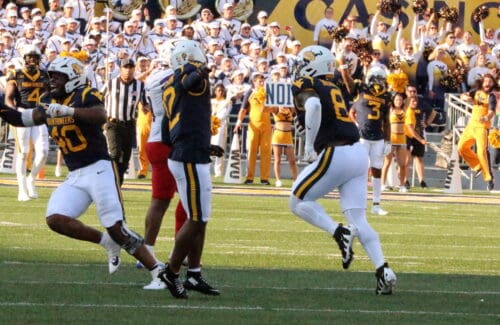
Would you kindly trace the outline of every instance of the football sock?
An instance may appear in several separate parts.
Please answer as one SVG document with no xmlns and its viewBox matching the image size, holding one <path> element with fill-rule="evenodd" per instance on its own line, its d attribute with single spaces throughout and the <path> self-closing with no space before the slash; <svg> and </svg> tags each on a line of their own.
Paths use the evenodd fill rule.
<svg viewBox="0 0 500 325">
<path fill-rule="evenodd" d="M 47 155 L 49 155 L 45 152 L 40 153 L 35 153 L 35 159 L 32 166 L 31 170 L 31 174 L 34 180 L 37 176 L 43 166 L 44 166 L 47 159 Z"/>
<path fill-rule="evenodd" d="M 366 253 L 372 262 L 374 266 L 378 266 L 384 263 L 385 260 L 383 254 L 378 234 L 369 224 L 366 218 L 366 210 L 359 208 L 355 208 L 344 211 L 344 214 L 348 222 L 356 226 L 358 230 L 358 237 L 361 244 Z"/>
<path fill-rule="evenodd" d="M 374 199 L 372 199 L 374 203 L 380 203 L 381 199 L 381 178 L 376 178 L 372 177 L 372 178 L 373 198 Z"/>
</svg>

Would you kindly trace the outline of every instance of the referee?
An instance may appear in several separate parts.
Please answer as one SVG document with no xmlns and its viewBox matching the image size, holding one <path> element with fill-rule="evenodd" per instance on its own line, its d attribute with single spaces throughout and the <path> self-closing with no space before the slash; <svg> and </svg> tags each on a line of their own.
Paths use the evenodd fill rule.
<svg viewBox="0 0 500 325">
<path fill-rule="evenodd" d="M 115 163 L 117 167 L 119 175 L 120 185 L 123 185 L 124 175 L 128 166 L 136 136 L 136 121 L 138 105 L 144 105 L 144 107 L 148 107 L 145 96 L 144 83 L 134 78 L 135 68 L 135 62 L 131 59 L 125 59 L 120 62 L 120 73 L 117 77 L 110 80 L 106 85 L 103 92 L 105 100 L 105 104 L 108 120 L 104 127 L 108 145 L 108 150 L 112 159 Z"/>
</svg>

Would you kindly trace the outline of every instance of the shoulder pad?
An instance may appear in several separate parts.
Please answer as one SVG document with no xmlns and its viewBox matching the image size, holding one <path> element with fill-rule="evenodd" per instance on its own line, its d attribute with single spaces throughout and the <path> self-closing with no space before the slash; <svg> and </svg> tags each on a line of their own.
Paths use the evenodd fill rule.
<svg viewBox="0 0 500 325">
<path fill-rule="evenodd" d="M 297 95 L 299 93 L 307 90 L 314 91 L 314 79 L 311 77 L 301 77 L 293 82 L 292 87 L 292 91 L 293 95 Z"/>
</svg>

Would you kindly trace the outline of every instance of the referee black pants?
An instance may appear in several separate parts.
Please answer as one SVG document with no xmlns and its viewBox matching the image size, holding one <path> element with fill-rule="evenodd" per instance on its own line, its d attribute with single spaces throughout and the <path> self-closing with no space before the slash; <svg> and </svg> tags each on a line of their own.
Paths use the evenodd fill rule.
<svg viewBox="0 0 500 325">
<path fill-rule="evenodd" d="M 111 158 L 115 163 L 117 167 L 119 176 L 120 185 L 122 185 L 124 180 L 124 175 L 128 168 L 129 161 L 131 156 L 132 148 L 135 142 L 136 132 L 136 126 L 135 121 L 110 121 L 105 126 L 108 149 Z"/>
</svg>

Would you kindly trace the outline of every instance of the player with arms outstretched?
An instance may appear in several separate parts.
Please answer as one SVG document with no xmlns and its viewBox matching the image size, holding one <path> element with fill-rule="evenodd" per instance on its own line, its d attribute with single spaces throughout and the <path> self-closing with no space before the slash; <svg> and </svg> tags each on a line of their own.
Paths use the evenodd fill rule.
<svg viewBox="0 0 500 325">
<path fill-rule="evenodd" d="M 164 267 L 163 263 L 158 263 L 145 246 L 141 237 L 126 227 L 121 195 L 117 181 L 116 169 L 112 164 L 107 149 L 106 141 L 102 131 L 102 126 L 106 120 L 106 115 L 101 98 L 101 94 L 95 89 L 86 86 L 84 67 L 78 60 L 70 57 L 61 57 L 54 60 L 49 67 L 50 85 L 50 93 L 42 96 L 41 101 L 47 103 L 48 109 L 29 109 L 19 112 L 2 104 L 0 114 L 7 122 L 16 126 L 29 126 L 46 123 L 52 136 L 58 144 L 69 171 L 67 178 L 52 194 L 48 203 L 46 214 L 46 222 L 53 231 L 72 238 L 91 242 L 102 245 L 108 251 L 109 272 L 114 274 L 120 263 L 120 249 L 122 248 L 142 262 L 155 277 Z M 77 220 L 85 212 L 92 202 L 95 202 L 98 217 L 108 232 L 103 233 Z"/>
<path fill-rule="evenodd" d="M 16 128 L 16 135 L 18 155 L 16 161 L 16 172 L 19 190 L 18 195 L 18 201 L 26 201 L 32 198 L 37 198 L 38 196 L 35 186 L 35 179 L 47 159 L 49 144 L 48 134 L 46 125 L 39 125 L 37 126 Z M 23 56 L 24 66 L 20 69 L 13 71 L 8 75 L 5 96 L 5 102 L 8 106 L 15 107 L 20 111 L 37 106 L 40 102 L 40 94 L 44 92 L 48 85 L 48 76 L 45 71 L 40 70 L 41 54 L 40 50 L 34 45 L 26 45 L 23 51 Z M 32 141 L 34 148 L 34 162 L 31 168 L 30 175 L 27 176 L 27 162 Z"/>
<path fill-rule="evenodd" d="M 341 251 L 343 268 L 347 269 L 353 259 L 352 245 L 355 238 L 357 236 L 376 269 L 377 284 L 376 294 L 390 294 L 396 281 L 396 276 L 384 259 L 378 235 L 368 223 L 366 217 L 368 157 L 366 149 L 359 141 L 359 133 L 357 127 L 350 118 L 340 90 L 331 80 L 334 70 L 334 58 L 329 50 L 321 46 L 310 46 L 303 49 L 299 54 L 292 88 L 294 99 L 300 114 L 305 114 L 305 158 L 312 162 L 299 175 L 293 186 L 289 204 L 292 212 L 309 223 L 327 232 L 337 243 Z M 345 226 L 334 221 L 317 201 L 337 187 L 340 194 L 340 206 L 349 225 Z"/>
</svg>

